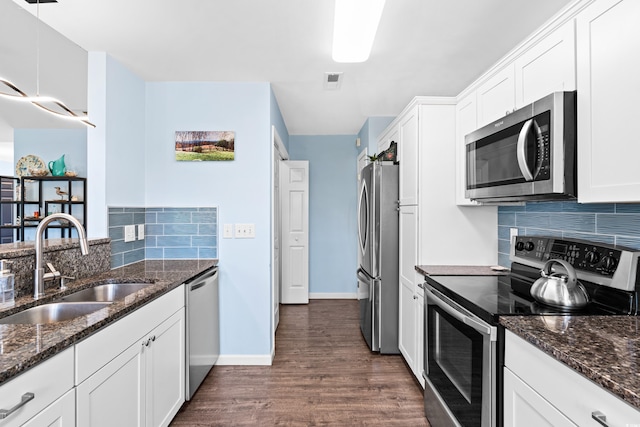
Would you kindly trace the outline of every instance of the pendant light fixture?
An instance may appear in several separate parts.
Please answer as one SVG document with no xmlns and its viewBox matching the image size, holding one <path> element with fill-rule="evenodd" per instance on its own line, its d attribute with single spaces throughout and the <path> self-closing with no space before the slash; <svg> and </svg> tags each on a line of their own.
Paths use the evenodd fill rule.
<svg viewBox="0 0 640 427">
<path fill-rule="evenodd" d="M 39 79 L 40 67 L 40 25 L 39 10 L 40 2 L 52 2 L 49 0 L 38 0 L 32 1 L 26 0 L 30 3 L 36 3 L 36 47 L 36 96 L 29 96 L 9 80 L 0 77 L 0 97 L 23 102 L 28 102 L 45 111 L 58 117 L 68 120 L 76 121 L 95 128 L 94 124 L 90 122 L 87 116 L 77 114 L 68 107 L 61 101 L 52 97 L 40 95 Z"/>
</svg>

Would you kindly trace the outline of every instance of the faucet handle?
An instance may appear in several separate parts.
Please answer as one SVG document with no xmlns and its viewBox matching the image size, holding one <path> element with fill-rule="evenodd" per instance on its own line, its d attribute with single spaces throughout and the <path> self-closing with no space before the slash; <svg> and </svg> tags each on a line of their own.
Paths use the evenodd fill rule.
<svg viewBox="0 0 640 427">
<path fill-rule="evenodd" d="M 56 270 L 56 269 L 51 262 L 48 262 L 47 265 L 49 269 L 53 275 L 53 277 L 58 277 L 61 275 L 59 271 Z"/>
</svg>

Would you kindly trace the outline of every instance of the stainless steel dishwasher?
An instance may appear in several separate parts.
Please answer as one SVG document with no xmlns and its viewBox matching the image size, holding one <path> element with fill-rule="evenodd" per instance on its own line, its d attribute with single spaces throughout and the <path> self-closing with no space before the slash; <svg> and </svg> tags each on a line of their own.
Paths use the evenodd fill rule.
<svg viewBox="0 0 640 427">
<path fill-rule="evenodd" d="M 185 376 L 186 382 L 186 399 L 190 400 L 219 357 L 220 349 L 218 275 L 218 267 L 212 267 L 196 277 L 185 283 L 186 300 L 186 372 Z"/>
</svg>

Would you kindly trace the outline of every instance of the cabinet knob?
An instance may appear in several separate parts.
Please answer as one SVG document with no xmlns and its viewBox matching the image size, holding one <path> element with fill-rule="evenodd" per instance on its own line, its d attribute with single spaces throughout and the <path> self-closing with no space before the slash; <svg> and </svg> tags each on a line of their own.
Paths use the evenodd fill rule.
<svg viewBox="0 0 640 427">
<path fill-rule="evenodd" d="M 418 297 L 417 295 L 413 295 L 413 299 L 415 300 L 419 298 Z"/>
</svg>

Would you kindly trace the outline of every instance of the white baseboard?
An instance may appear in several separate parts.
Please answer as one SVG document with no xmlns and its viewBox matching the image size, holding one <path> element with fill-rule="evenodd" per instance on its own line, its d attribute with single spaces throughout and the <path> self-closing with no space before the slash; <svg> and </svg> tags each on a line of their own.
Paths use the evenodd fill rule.
<svg viewBox="0 0 640 427">
<path fill-rule="evenodd" d="M 357 299 L 357 293 L 309 293 L 309 299 Z"/>
<path fill-rule="evenodd" d="M 272 363 L 272 358 L 273 358 L 271 354 L 267 354 L 263 355 L 220 355 L 215 365 L 233 365 L 260 366 L 270 366 Z"/>
</svg>

